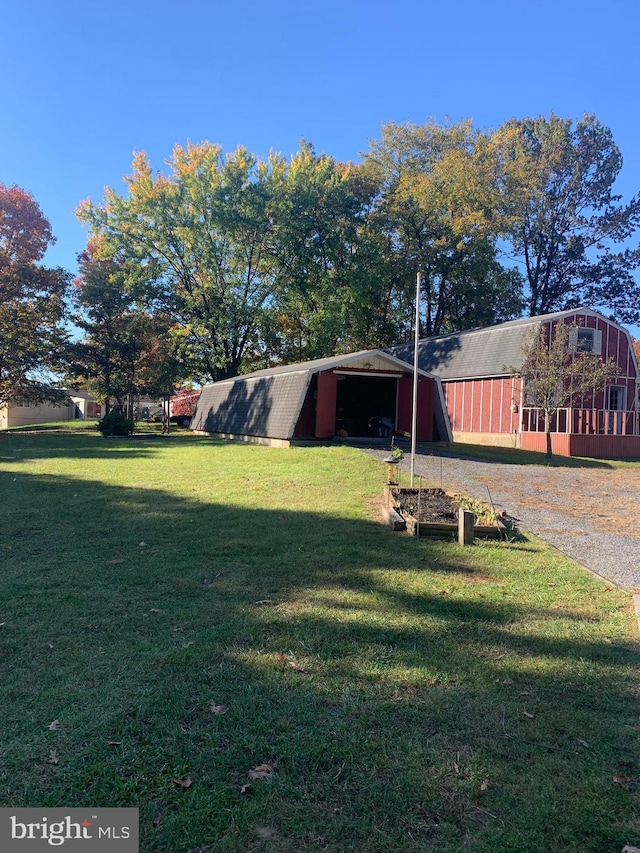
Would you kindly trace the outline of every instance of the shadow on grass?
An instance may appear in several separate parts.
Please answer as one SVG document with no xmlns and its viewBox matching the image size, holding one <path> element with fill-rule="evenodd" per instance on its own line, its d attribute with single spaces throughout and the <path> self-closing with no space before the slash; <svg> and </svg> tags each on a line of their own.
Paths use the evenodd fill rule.
<svg viewBox="0 0 640 853">
<path fill-rule="evenodd" d="M 104 459 L 111 458 L 115 449 L 120 457 L 123 454 L 133 457 L 149 456 L 168 444 L 187 441 L 193 444 L 212 440 L 191 435 L 183 431 L 176 431 L 168 435 L 157 433 L 143 433 L 120 437 L 103 437 L 98 433 L 83 432 L 67 433 L 54 428 L 46 437 L 46 445 L 43 445 L 43 436 L 34 433 L 33 437 L 23 432 L 0 432 L 0 461 L 27 461 L 37 458 Z"/>
<path fill-rule="evenodd" d="M 555 455 L 549 460 L 543 453 L 512 448 L 494 447 L 455 443 L 447 447 L 442 447 L 426 444 L 419 445 L 419 452 L 423 455 L 431 455 L 436 457 L 470 459 L 484 462 L 524 466 L 611 469 L 617 467 L 612 460 L 602 460 L 598 459 Z M 624 460 L 630 462 L 639 460 Z"/>
<path fill-rule="evenodd" d="M 479 851 L 604 851 L 627 844 L 635 810 L 628 784 L 611 784 L 637 743 L 636 647 L 622 638 L 605 637 L 598 618 L 583 624 L 569 606 L 554 612 L 524 570 L 514 585 L 531 585 L 530 604 L 522 604 L 508 580 L 475 563 L 474 551 L 395 536 L 374 522 L 313 512 L 249 509 L 224 503 L 224 498 L 184 499 L 158 489 L 119 488 L 91 481 L 89 468 L 86 481 L 50 476 L 21 476 L 21 488 L 7 503 L 0 538 L 1 671 L 6 693 L 0 712 L 4 742 L 0 800 L 10 806 L 139 806 L 143 850 L 179 853 L 207 844 L 211 851 L 262 850 L 455 851 L 462 843 Z M 248 782 L 248 769 L 266 763 L 274 769 L 272 779 Z M 68 455 L 102 453 L 94 441 L 90 448 L 74 443 Z M 154 451 L 137 444 L 122 451 L 133 456 Z"/>
</svg>

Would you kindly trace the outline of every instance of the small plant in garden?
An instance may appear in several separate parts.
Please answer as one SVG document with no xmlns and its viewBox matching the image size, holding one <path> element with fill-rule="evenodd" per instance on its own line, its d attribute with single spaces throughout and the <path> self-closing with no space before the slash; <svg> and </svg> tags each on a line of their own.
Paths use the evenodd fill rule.
<svg viewBox="0 0 640 853">
<path fill-rule="evenodd" d="M 402 461 L 404 457 L 404 453 L 402 449 L 398 447 L 394 447 L 391 452 L 391 458 L 398 461 L 398 462 Z"/>
<path fill-rule="evenodd" d="M 480 525 L 486 525 L 495 524 L 496 518 L 495 514 L 492 508 L 488 506 L 478 499 L 469 496 L 459 495 L 455 495 L 455 503 L 462 509 L 470 511 L 474 513 L 476 517 L 476 523 Z"/>
</svg>

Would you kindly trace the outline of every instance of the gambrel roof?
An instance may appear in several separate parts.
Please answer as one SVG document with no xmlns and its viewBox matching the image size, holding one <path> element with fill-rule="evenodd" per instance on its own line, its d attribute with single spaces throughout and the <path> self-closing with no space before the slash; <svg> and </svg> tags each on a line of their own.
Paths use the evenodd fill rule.
<svg viewBox="0 0 640 853">
<path fill-rule="evenodd" d="M 413 368 L 392 354 L 379 350 L 367 350 L 346 355 L 330 357 L 260 370 L 203 387 L 191 425 L 192 430 L 229 435 L 241 435 L 288 439 L 292 438 L 311 379 L 317 373 L 342 367 L 370 371 L 380 370 L 409 373 Z M 436 417 L 445 417 L 443 404 L 441 413 L 436 406 Z M 429 377 L 428 373 L 421 369 L 419 374 Z"/>
<path fill-rule="evenodd" d="M 568 310 L 515 320 L 489 327 L 470 330 L 420 340 L 418 347 L 418 363 L 420 368 L 444 380 L 497 377 L 521 369 L 527 344 L 541 323 L 551 323 L 575 317 L 591 316 L 613 323 L 591 309 L 577 308 Z M 389 349 L 392 354 L 407 362 L 413 363 L 414 343 L 406 343 Z"/>
</svg>

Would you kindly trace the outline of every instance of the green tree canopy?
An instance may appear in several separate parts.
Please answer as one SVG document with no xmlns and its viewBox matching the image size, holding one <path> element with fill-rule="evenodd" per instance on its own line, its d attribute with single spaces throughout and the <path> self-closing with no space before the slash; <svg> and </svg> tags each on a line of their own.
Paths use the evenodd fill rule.
<svg viewBox="0 0 640 853">
<path fill-rule="evenodd" d="M 364 167 L 375 179 L 379 188 L 375 206 L 375 225 L 387 240 L 390 265 L 396 278 L 406 295 L 406 302 L 411 303 L 416 271 L 422 271 L 425 312 L 423 334 L 428 336 L 459 329 L 490 324 L 518 316 L 521 310 L 521 281 L 517 271 L 503 271 L 497 259 L 494 242 L 500 226 L 495 214 L 496 193 L 494 159 L 486 137 L 473 129 L 471 122 L 441 126 L 431 121 L 422 126 L 388 124 L 383 127 L 381 141 L 372 143 L 364 161 Z"/>
<path fill-rule="evenodd" d="M 9 188 L 0 183 L 0 405 L 19 398 L 37 401 L 59 399 L 62 395 L 53 382 L 50 371 L 58 367 L 67 336 L 64 325 L 66 310 L 65 300 L 70 280 L 69 274 L 63 270 L 46 268 L 39 263 L 53 240 L 50 225 L 31 194 L 15 185 Z"/>
<path fill-rule="evenodd" d="M 101 237 L 105 257 L 123 256 L 149 275 L 147 299 L 173 317 L 176 349 L 190 374 L 199 379 L 219 379 L 236 374 L 255 334 L 273 279 L 266 255 L 265 183 L 268 166 L 259 162 L 242 147 L 224 158 L 219 146 L 204 143 L 200 145 L 176 146 L 170 163 L 170 175 L 154 174 L 145 154 L 136 155 L 126 197 L 109 190 L 103 203 L 96 205 L 89 201 L 82 204 L 78 215 Z"/>
<path fill-rule="evenodd" d="M 504 124 L 493 136 L 498 181 L 499 203 L 505 235 L 510 242 L 514 255 L 522 261 L 526 273 L 528 314 L 532 316 L 581 305 L 603 306 L 628 322 L 635 322 L 640 316 L 640 290 L 633 274 L 640 261 L 640 251 L 629 244 L 640 224 L 640 196 L 636 195 L 628 204 L 621 204 L 621 196 L 614 194 L 613 187 L 622 165 L 622 157 L 609 129 L 603 126 L 594 115 L 586 115 L 576 123 L 552 115 L 548 118 L 514 119 Z"/>
<path fill-rule="evenodd" d="M 79 258 L 79 274 L 74 283 L 74 313 L 72 318 L 76 326 L 84 332 L 83 339 L 68 346 L 66 373 L 73 383 L 89 389 L 109 407 L 113 399 L 121 410 L 125 410 L 129 398 L 134 394 L 161 396 L 170 394 L 180 377 L 180 366 L 175 356 L 169 334 L 171 320 L 161 310 L 147 311 L 137 299 L 139 270 L 127 260 L 100 258 L 100 241 L 93 240 Z"/>
</svg>

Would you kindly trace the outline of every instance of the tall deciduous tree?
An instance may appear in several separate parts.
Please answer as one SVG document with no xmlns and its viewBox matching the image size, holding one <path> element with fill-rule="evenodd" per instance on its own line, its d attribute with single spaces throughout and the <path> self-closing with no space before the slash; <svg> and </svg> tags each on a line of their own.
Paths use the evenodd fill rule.
<svg viewBox="0 0 640 853">
<path fill-rule="evenodd" d="M 385 274 L 380 238 L 371 227 L 369 212 L 377 187 L 362 170 L 325 155 L 318 155 L 310 144 L 303 142 L 299 150 L 289 161 L 273 160 L 270 181 L 270 222 L 269 250 L 275 275 L 273 294 L 269 301 L 273 353 L 286 362 L 330 355 L 336 352 L 388 344 L 394 340 L 389 278 Z"/>
<path fill-rule="evenodd" d="M 542 323 L 526 346 L 523 365 L 520 371 L 527 403 L 541 410 L 545 418 L 546 456 L 551 459 L 552 453 L 551 426 L 552 417 L 560 407 L 580 404 L 580 398 L 603 390 L 606 383 L 619 373 L 619 368 L 612 359 L 605 361 L 599 355 L 570 346 L 572 329 L 577 329 L 562 322 L 551 325 Z"/>
<path fill-rule="evenodd" d="M 80 206 L 79 215 L 103 239 L 106 250 L 113 257 L 119 252 L 151 273 L 149 297 L 173 317 L 175 345 L 194 378 L 215 380 L 236 374 L 253 339 L 271 286 L 271 271 L 265 257 L 265 183 L 267 168 L 242 148 L 223 158 L 220 147 L 207 143 L 175 147 L 168 175 L 154 174 L 145 154 L 135 156 L 132 176 L 128 178 L 128 196 L 120 196 L 108 189 L 105 201 L 97 206 L 89 201 Z"/>
<path fill-rule="evenodd" d="M 58 367 L 66 337 L 63 323 L 65 315 L 65 298 L 71 277 L 62 269 L 49 269 L 39 264 L 53 239 L 50 224 L 31 194 L 15 185 L 10 188 L 0 183 L 0 406 L 16 398 L 33 400 L 58 399 L 63 395 L 52 383 L 49 371 Z"/>
<path fill-rule="evenodd" d="M 603 126 L 595 116 L 587 115 L 575 123 L 552 115 L 548 118 L 510 120 L 493 135 L 504 228 L 514 253 L 522 262 L 526 273 L 528 314 L 532 316 L 584 304 L 606 307 L 623 321 L 634 322 L 640 317 L 640 289 L 632 272 L 640 263 L 640 251 L 629 243 L 640 224 L 640 196 L 636 196 L 627 204 L 621 204 L 621 196 L 614 194 L 613 186 L 622 164 L 622 157 L 609 129 Z"/>
<path fill-rule="evenodd" d="M 98 240 L 93 240 L 79 257 L 79 274 L 74 283 L 73 305 L 76 309 L 73 318 L 75 325 L 84 332 L 83 339 L 69 346 L 67 372 L 72 380 L 92 390 L 106 404 L 107 412 L 112 400 L 123 411 L 134 394 L 169 395 L 179 378 L 180 368 L 169 340 L 170 320 L 160 311 L 147 311 L 139 302 L 139 270 L 127 260 L 99 257 L 104 248 Z"/>
<path fill-rule="evenodd" d="M 428 336 L 465 327 L 490 324 L 518 316 L 521 309 L 521 281 L 515 271 L 501 272 L 493 243 L 500 226 L 495 215 L 496 194 L 494 156 L 486 138 L 474 130 L 470 122 L 443 126 L 429 122 L 423 126 L 389 124 L 383 127 L 380 141 L 372 144 L 363 166 L 378 182 L 380 189 L 376 202 L 375 217 L 378 230 L 387 237 L 388 255 L 395 273 L 410 302 L 416 270 L 422 271 L 425 312 L 423 334 Z M 481 298 L 470 300 L 470 283 Z"/>
</svg>

